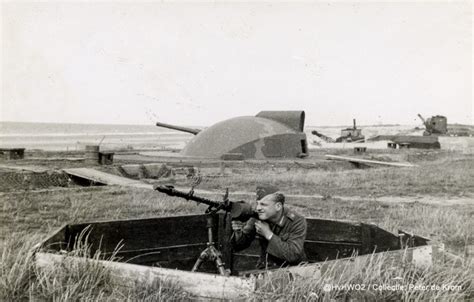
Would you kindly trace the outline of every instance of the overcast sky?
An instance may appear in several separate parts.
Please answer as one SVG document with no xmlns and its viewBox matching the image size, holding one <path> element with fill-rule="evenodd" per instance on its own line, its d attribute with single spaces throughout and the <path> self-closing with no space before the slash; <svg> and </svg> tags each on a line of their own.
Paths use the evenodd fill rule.
<svg viewBox="0 0 474 302">
<path fill-rule="evenodd" d="M 262 110 L 306 110 L 307 125 L 348 125 L 356 117 L 359 124 L 378 124 L 383 123 L 418 124 L 417 112 L 427 117 L 438 114 L 446 115 L 450 123 L 473 123 L 472 34 L 473 11 L 471 2 L 376 2 L 345 2 L 280 3 L 200 3 L 68 2 L 38 2 L 34 3 L 2 2 L 1 59 L 2 79 L 0 121 L 13 121 L 136 124 L 153 124 L 157 121 L 186 125 L 207 126 L 231 117 L 256 114 Z"/>
</svg>

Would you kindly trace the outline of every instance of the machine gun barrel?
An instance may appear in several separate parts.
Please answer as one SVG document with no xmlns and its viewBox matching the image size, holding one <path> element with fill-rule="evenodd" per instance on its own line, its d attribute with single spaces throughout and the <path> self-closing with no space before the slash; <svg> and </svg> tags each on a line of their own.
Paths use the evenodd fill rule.
<svg viewBox="0 0 474 302">
<path fill-rule="evenodd" d="M 427 121 L 425 120 L 421 114 L 418 114 L 418 116 L 422 121 L 425 126 L 427 125 Z"/>
<path fill-rule="evenodd" d="M 187 200 L 191 200 L 196 202 L 205 204 L 211 207 L 218 207 L 222 208 L 223 202 L 220 202 L 197 196 L 193 194 L 191 194 L 187 192 L 180 191 L 176 189 L 172 186 L 155 186 L 154 189 L 162 193 L 164 193 L 170 196 L 182 198 Z"/>
<path fill-rule="evenodd" d="M 189 192 L 185 192 L 177 190 L 172 186 L 166 186 L 158 185 L 153 188 L 162 193 L 164 193 L 170 196 L 182 198 L 187 200 L 191 200 L 196 202 L 205 204 L 209 206 L 209 211 L 216 212 L 220 210 L 230 213 L 232 219 L 240 220 L 245 221 L 252 217 L 258 218 L 257 213 L 253 210 L 251 205 L 243 201 L 230 201 L 226 200 L 222 202 L 216 201 L 206 198 L 194 195 L 193 191 Z"/>
</svg>

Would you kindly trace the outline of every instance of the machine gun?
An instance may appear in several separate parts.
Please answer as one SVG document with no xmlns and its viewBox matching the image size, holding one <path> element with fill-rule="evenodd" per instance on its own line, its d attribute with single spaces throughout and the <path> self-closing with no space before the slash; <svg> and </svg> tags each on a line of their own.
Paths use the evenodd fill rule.
<svg viewBox="0 0 474 302">
<path fill-rule="evenodd" d="M 241 221 L 245 221 L 252 217 L 258 217 L 257 213 L 252 209 L 251 205 L 242 201 L 234 202 L 228 200 L 228 190 L 227 188 L 222 202 L 212 200 L 194 195 L 194 188 L 193 186 L 189 192 L 185 192 L 177 190 L 172 186 L 155 185 L 153 189 L 170 196 L 183 198 L 187 200 L 191 200 L 196 202 L 205 204 L 209 206 L 206 211 L 207 217 L 207 223 L 206 227 L 208 231 L 208 237 L 207 248 L 201 252 L 197 260 L 192 269 L 193 272 L 198 270 L 201 265 L 204 261 L 214 261 L 220 274 L 226 276 L 230 274 L 230 271 L 224 268 L 225 265 L 222 259 L 222 253 L 216 247 L 213 236 L 213 217 L 217 212 L 222 210 L 230 214 L 231 219 L 236 219 Z"/>
<path fill-rule="evenodd" d="M 231 219 L 242 221 L 246 221 L 251 217 L 258 218 L 257 213 L 253 210 L 251 205 L 243 201 L 229 201 L 228 196 L 228 190 L 227 188 L 222 202 L 213 200 L 198 196 L 194 195 L 194 189 L 192 189 L 188 192 L 179 191 L 172 186 L 155 185 L 154 189 L 162 193 L 175 197 L 179 197 L 189 201 L 190 200 L 200 203 L 205 204 L 209 206 L 206 212 L 212 214 L 217 212 L 221 210 L 230 213 Z"/>
</svg>

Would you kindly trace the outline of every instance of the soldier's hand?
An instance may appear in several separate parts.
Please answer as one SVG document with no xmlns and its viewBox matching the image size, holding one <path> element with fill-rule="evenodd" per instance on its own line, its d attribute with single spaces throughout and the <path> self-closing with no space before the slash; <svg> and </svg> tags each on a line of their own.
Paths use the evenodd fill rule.
<svg viewBox="0 0 474 302">
<path fill-rule="evenodd" d="M 244 223 L 240 221 L 236 220 L 232 220 L 231 223 L 233 232 L 234 231 L 241 231 L 244 225 Z"/>
<path fill-rule="evenodd" d="M 273 234 L 268 224 L 268 223 L 259 220 L 255 222 L 256 233 L 262 236 L 268 240 L 270 240 Z"/>
</svg>

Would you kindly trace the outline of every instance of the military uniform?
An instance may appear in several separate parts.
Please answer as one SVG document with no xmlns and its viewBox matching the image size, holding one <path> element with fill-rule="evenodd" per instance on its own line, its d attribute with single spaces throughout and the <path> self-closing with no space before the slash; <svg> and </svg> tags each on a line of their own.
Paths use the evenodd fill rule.
<svg viewBox="0 0 474 302">
<path fill-rule="evenodd" d="M 271 268 L 294 265 L 306 260 L 306 257 L 303 245 L 306 237 L 307 227 L 305 218 L 285 208 L 284 207 L 282 216 L 277 224 L 273 224 L 267 221 L 273 233 L 273 235 L 269 241 L 256 233 L 255 224 L 256 218 L 249 219 L 241 231 L 234 232 L 233 241 L 233 247 L 235 251 L 239 251 L 249 247 L 256 237 L 259 241 L 261 249 L 260 258 L 257 264 L 257 269 Z"/>
</svg>

